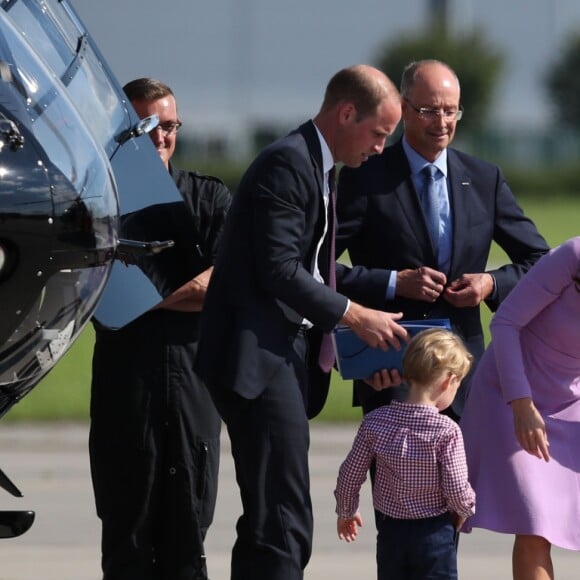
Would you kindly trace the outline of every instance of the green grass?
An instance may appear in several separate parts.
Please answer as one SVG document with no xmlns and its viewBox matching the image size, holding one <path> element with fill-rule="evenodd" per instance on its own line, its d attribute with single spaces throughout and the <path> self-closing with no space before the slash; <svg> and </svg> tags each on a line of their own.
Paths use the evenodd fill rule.
<svg viewBox="0 0 580 580">
<path fill-rule="evenodd" d="M 48 376 L 28 395 L 7 414 L 3 421 L 46 420 L 60 420 L 83 421 L 88 418 L 90 389 L 90 363 L 94 336 L 90 324 L 71 348 Z M 534 221 L 551 246 L 555 246 L 567 239 L 580 234 L 579 222 L 580 210 L 580 198 L 574 197 L 546 196 L 542 199 L 537 198 L 521 200 L 525 211 Z M 333 372 L 331 388 L 327 404 L 317 421 L 351 421 L 360 419 L 360 410 L 352 407 L 352 390 L 350 382 L 342 381 L 336 372 Z M 499 263 L 505 259 L 501 250 L 494 246 L 490 259 L 494 263 Z M 482 308 L 482 319 L 486 329 L 490 316 L 487 308 Z"/>
<path fill-rule="evenodd" d="M 89 409 L 91 366 L 91 359 L 94 337 L 93 326 L 88 324 L 77 340 L 49 374 L 26 396 L 9 411 L 2 421 L 52 421 L 56 420 L 79 421 L 84 421 L 88 419 Z"/>
<path fill-rule="evenodd" d="M 546 239 L 549 245 L 553 247 L 576 235 L 580 235 L 579 219 L 580 215 L 580 199 L 567 197 L 552 197 L 527 199 L 521 202 L 525 212 L 536 224 L 539 230 Z M 331 386 L 327 403 L 316 421 L 348 421 L 359 420 L 361 416 L 360 408 L 352 408 L 352 387 L 350 381 L 343 381 L 337 373 L 333 371 Z M 494 244 L 490 256 L 490 263 L 505 263 L 507 257 L 501 248 Z M 491 315 L 489 311 L 484 305 L 481 310 L 482 314 L 482 322 L 487 341 L 490 339 L 487 331 Z"/>
</svg>

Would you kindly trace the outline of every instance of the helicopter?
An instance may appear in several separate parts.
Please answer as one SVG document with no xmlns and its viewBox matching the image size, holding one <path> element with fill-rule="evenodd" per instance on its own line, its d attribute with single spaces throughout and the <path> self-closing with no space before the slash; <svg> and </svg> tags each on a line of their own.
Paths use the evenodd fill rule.
<svg viewBox="0 0 580 580">
<path fill-rule="evenodd" d="M 140 211 L 183 201 L 147 135 L 159 123 L 156 116 L 140 120 L 79 16 L 68 0 L 0 0 L 0 419 L 51 371 L 92 318 L 108 328 L 120 328 L 153 306 L 161 297 L 150 273 L 155 255 L 175 245 L 172 239 L 156 239 L 156 231 L 134 228 Z M 0 538 L 16 537 L 29 529 L 35 519 L 33 511 L 0 511 Z M 23 496 L 17 486 L 0 469 L 0 487 L 17 497 Z M 124 236 L 124 223 L 132 222 L 131 237 Z"/>
</svg>

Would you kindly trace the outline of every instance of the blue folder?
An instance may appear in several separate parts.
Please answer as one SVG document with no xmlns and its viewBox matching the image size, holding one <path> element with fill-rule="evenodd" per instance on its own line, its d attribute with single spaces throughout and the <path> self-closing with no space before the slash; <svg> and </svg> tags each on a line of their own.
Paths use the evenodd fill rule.
<svg viewBox="0 0 580 580">
<path fill-rule="evenodd" d="M 343 379 L 363 379 L 371 377 L 375 372 L 384 369 L 397 369 L 402 372 L 402 361 L 407 343 L 403 342 L 400 350 L 398 351 L 391 347 L 386 351 L 369 346 L 356 335 L 348 326 L 337 326 L 333 332 L 333 339 L 338 370 Z M 406 328 L 411 337 L 423 330 L 430 328 L 442 328 L 451 330 L 451 325 L 449 319 L 427 319 L 423 320 L 415 320 L 399 321 L 400 325 Z"/>
</svg>

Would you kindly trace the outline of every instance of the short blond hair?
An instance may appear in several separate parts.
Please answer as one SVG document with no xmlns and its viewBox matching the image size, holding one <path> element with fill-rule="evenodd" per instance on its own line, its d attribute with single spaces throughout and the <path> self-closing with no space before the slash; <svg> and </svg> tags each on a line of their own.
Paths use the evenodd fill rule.
<svg viewBox="0 0 580 580">
<path fill-rule="evenodd" d="M 450 372 L 461 380 L 468 374 L 473 358 L 458 335 L 448 330 L 436 328 L 432 328 L 420 332 L 412 338 L 408 345 L 403 358 L 403 377 L 405 381 L 426 385 L 432 382 L 446 372 Z"/>
</svg>

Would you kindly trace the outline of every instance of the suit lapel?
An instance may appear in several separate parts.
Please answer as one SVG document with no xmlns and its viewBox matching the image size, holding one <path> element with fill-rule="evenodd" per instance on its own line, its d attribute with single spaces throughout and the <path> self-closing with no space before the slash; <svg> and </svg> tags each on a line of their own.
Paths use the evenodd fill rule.
<svg viewBox="0 0 580 580">
<path fill-rule="evenodd" d="M 465 168 L 455 153 L 452 149 L 448 149 L 449 192 L 451 204 L 451 209 L 453 217 L 453 232 L 452 251 L 450 273 L 450 277 L 454 278 L 461 273 L 456 268 L 457 264 L 467 263 L 462 254 L 469 247 L 465 242 L 469 237 L 469 225 L 470 221 L 468 217 L 470 204 L 469 201 L 471 190 L 471 178 L 466 172 Z"/>
<path fill-rule="evenodd" d="M 324 179 L 321 147 L 318 135 L 315 127 L 313 121 L 308 121 L 298 128 L 305 142 L 312 169 L 313 176 L 312 189 L 308 188 L 303 194 L 309 198 L 314 198 L 309 201 L 307 200 L 307 205 L 315 218 L 315 223 L 309 227 L 315 229 L 309 231 L 312 236 L 312 240 L 317 244 L 323 235 L 326 217 L 325 215 L 323 197 L 323 179 Z M 309 253 L 307 267 L 310 268 L 312 256 Z M 312 247 L 312 253 L 316 247 Z M 311 246 L 309 241 L 307 246 Z"/>
<path fill-rule="evenodd" d="M 323 194 L 323 180 L 322 153 L 319 139 L 313 122 L 310 121 L 301 125 L 299 129 L 305 140 L 308 150 L 318 188 L 318 192 L 321 199 Z"/>
<path fill-rule="evenodd" d="M 415 237 L 419 248 L 426 258 L 425 262 L 432 266 L 436 267 L 436 261 L 425 217 L 416 191 L 412 180 L 408 161 L 403 149 L 401 140 L 393 148 L 393 162 L 387 171 L 396 173 L 393 176 L 398 185 L 394 188 L 395 196 L 402 210 L 408 221 L 409 228 Z"/>
</svg>

